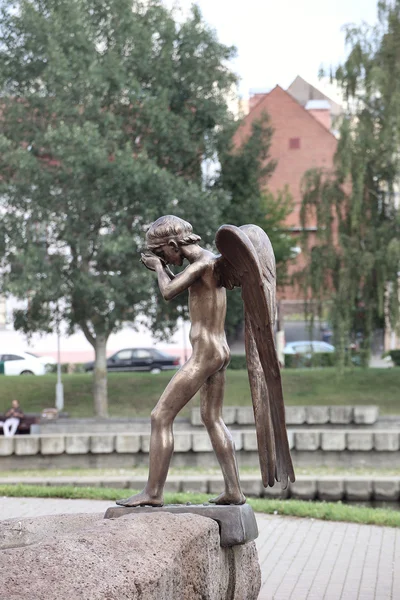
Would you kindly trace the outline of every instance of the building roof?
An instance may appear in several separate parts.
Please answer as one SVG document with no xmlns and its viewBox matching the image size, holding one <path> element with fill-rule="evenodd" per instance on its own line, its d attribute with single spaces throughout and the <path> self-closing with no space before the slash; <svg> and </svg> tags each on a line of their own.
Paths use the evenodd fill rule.
<svg viewBox="0 0 400 600">
<path fill-rule="evenodd" d="M 243 122 L 251 122 L 253 118 L 253 113 L 257 108 L 257 112 L 262 112 L 263 108 L 268 114 L 268 99 L 272 94 L 279 93 L 285 95 L 292 100 L 293 103 L 298 106 L 300 110 L 302 110 L 307 117 L 311 119 L 321 127 L 327 134 L 336 138 L 332 131 L 323 125 L 310 111 L 310 109 L 306 110 L 306 106 L 297 100 L 288 90 L 284 90 L 280 85 L 276 85 L 269 93 L 261 94 L 258 101 L 250 110 L 246 116 Z M 240 133 L 243 127 L 239 127 L 237 139 L 241 137 Z"/>
<path fill-rule="evenodd" d="M 343 108 L 341 105 L 330 98 L 320 90 L 299 76 L 298 75 L 286 91 L 299 102 L 302 106 L 306 106 L 307 102 L 311 100 L 325 100 L 329 102 L 332 114 L 336 117 L 343 113 Z"/>
</svg>

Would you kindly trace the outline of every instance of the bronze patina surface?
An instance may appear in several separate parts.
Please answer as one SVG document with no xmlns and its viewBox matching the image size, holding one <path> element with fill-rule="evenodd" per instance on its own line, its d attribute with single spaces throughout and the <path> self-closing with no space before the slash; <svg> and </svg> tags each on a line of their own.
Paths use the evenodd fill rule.
<svg viewBox="0 0 400 600">
<path fill-rule="evenodd" d="M 148 505 L 158 507 L 163 505 L 163 491 L 173 451 L 173 422 L 180 410 L 200 391 L 201 415 L 222 470 L 225 486 L 224 492 L 210 502 L 217 504 L 243 504 L 246 500 L 241 490 L 233 440 L 222 419 L 226 367 L 229 363 L 230 353 L 225 334 L 226 290 L 241 286 L 245 312 L 246 355 L 254 411 L 261 471 L 264 487 L 273 486 L 276 480 L 286 487 L 289 479 L 294 482 L 294 474 L 287 437 L 280 372 L 274 341 L 274 324 L 276 308 L 276 277 L 274 253 L 268 237 L 264 231 L 255 225 L 246 225 L 240 228 L 230 225 L 223 225 L 216 234 L 216 245 L 221 254 L 215 255 L 199 245 L 200 237 L 194 234 L 190 224 L 177 217 L 169 215 L 160 218 L 151 225 L 146 235 L 148 252 L 140 258 L 145 266 L 156 273 L 161 294 L 167 302 L 188 289 L 191 326 L 190 337 L 193 354 L 170 381 L 151 415 L 151 431 L 148 482 L 143 492 L 117 502 L 120 506 L 131 507 Z M 175 276 L 167 265 L 182 266 L 185 259 L 189 264 L 185 270 Z"/>
</svg>

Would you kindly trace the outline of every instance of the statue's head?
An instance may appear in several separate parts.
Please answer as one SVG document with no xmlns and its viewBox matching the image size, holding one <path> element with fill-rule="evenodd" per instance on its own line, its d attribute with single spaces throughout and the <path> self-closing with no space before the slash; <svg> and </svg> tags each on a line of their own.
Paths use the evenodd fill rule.
<svg viewBox="0 0 400 600">
<path fill-rule="evenodd" d="M 178 217 L 171 215 L 166 215 L 156 220 L 149 228 L 146 234 L 146 240 L 147 248 L 164 260 L 167 264 L 171 264 L 181 266 L 183 263 L 183 257 L 181 247 L 193 244 L 198 244 L 201 239 L 200 236 L 193 233 L 193 229 L 191 224 Z"/>
</svg>

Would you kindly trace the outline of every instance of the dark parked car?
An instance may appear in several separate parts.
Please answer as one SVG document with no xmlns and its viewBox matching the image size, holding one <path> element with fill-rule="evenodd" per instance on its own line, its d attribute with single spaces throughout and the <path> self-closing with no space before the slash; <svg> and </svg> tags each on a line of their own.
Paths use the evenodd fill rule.
<svg viewBox="0 0 400 600">
<path fill-rule="evenodd" d="M 107 359 L 107 370 L 111 372 L 114 371 L 148 371 L 155 374 L 162 372 L 160 371 L 177 369 L 180 364 L 180 358 L 171 356 L 152 348 L 132 348 L 130 349 L 124 349 L 119 351 Z M 85 372 L 93 371 L 94 367 L 94 362 L 85 363 Z"/>
</svg>

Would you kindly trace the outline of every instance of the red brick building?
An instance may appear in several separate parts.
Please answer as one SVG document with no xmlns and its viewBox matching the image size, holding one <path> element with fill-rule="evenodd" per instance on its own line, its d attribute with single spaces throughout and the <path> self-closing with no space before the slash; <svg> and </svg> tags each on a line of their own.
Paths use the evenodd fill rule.
<svg viewBox="0 0 400 600">
<path fill-rule="evenodd" d="M 301 184 L 304 174 L 307 170 L 315 167 L 332 168 L 338 141 L 331 131 L 331 119 L 332 107 L 327 99 L 315 98 L 307 99 L 303 89 L 304 106 L 288 92 L 277 85 L 270 93 L 256 94 L 251 97 L 249 105 L 250 110 L 236 134 L 235 142 L 238 146 L 250 135 L 252 122 L 261 118 L 263 112 L 269 115 L 274 132 L 269 156 L 277 161 L 277 167 L 268 182 L 268 189 L 275 194 L 287 186 L 294 202 L 294 209 L 286 221 L 287 228 L 293 233 L 293 247 L 298 247 L 298 239 L 301 231 L 300 212 L 302 199 Z M 278 292 L 284 312 L 302 312 L 303 303 L 300 291 L 293 286 L 288 286 Z M 302 265 L 302 255 L 299 254 L 295 264 L 290 270 L 291 274 Z M 315 224 L 311 224 L 309 235 L 314 236 Z"/>
</svg>

